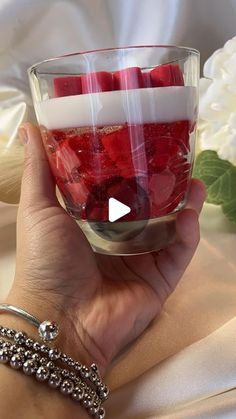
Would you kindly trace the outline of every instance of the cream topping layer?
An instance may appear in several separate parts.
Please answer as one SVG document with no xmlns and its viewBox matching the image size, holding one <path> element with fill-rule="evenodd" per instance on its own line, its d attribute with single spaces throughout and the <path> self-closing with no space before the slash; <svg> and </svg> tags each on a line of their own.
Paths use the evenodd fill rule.
<svg viewBox="0 0 236 419">
<path fill-rule="evenodd" d="M 93 126 L 120 125 L 126 123 L 132 124 L 173 122 L 184 120 L 192 120 L 196 119 L 197 109 L 197 88 L 183 86 L 177 87 L 170 87 L 148 88 L 94 93 L 49 99 L 44 101 L 35 103 L 36 112 L 39 124 L 44 126 L 48 129 L 56 129 Z"/>
</svg>

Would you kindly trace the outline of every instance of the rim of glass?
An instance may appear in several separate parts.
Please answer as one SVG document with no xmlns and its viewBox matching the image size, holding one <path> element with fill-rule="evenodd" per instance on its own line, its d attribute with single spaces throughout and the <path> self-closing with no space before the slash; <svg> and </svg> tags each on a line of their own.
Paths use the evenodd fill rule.
<svg viewBox="0 0 236 419">
<path fill-rule="evenodd" d="M 43 60 L 40 61 L 30 66 L 27 70 L 28 74 L 30 75 L 32 71 L 37 71 L 38 68 L 43 64 L 59 60 L 68 57 L 76 56 L 85 55 L 91 54 L 97 52 L 103 52 L 116 51 L 128 49 L 152 48 L 167 49 L 172 49 L 181 50 L 195 55 L 200 56 L 200 52 L 198 50 L 191 47 L 180 46 L 172 45 L 138 45 L 134 46 L 116 47 L 110 48 L 106 48 L 90 50 L 79 52 L 72 53 L 54 57 Z"/>
</svg>

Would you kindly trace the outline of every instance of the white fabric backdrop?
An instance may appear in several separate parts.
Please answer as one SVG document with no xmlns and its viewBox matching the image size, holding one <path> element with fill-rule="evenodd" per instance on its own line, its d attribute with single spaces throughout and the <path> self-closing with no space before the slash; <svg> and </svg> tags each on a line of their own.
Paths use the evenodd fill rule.
<svg viewBox="0 0 236 419">
<path fill-rule="evenodd" d="M 22 121 L 33 117 L 26 69 L 32 64 L 45 58 L 78 51 L 106 47 L 143 44 L 180 44 L 195 47 L 201 51 L 203 60 L 217 48 L 222 46 L 225 41 L 236 33 L 236 0 L 106 0 L 1 0 L 0 5 L 0 138 L 11 144 L 17 134 L 17 128 Z"/>
<path fill-rule="evenodd" d="M 109 418 L 120 419 L 169 418 L 173 419 L 236 418 L 236 412 L 234 390 L 236 382 L 234 361 L 235 357 L 236 302 L 235 259 L 234 250 L 236 243 L 235 233 L 228 224 L 226 229 L 218 208 L 216 217 L 213 212 L 203 214 L 203 238 L 196 257 L 177 290 L 168 302 L 162 315 L 136 343 L 133 348 L 122 356 L 114 365 L 107 380 L 115 390 L 109 404 Z M 216 49 L 222 46 L 226 40 L 236 34 L 236 0 L 1 0 L 0 5 L 0 139 L 8 145 L 17 138 L 17 127 L 24 120 L 32 119 L 33 115 L 26 70 L 33 63 L 48 57 L 89 49 L 138 44 L 180 44 L 197 48 L 201 51 L 203 62 Z M 10 221 L 15 220 L 16 208 L 0 205 L 0 298 L 5 295 L 14 274 L 15 227 Z M 210 232 L 209 219 L 214 225 Z M 218 329 L 217 334 L 211 333 Z"/>
</svg>

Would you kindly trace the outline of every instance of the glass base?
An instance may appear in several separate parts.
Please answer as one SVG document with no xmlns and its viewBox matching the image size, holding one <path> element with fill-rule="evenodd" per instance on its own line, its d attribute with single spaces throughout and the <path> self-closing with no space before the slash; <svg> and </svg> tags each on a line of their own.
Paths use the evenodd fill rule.
<svg viewBox="0 0 236 419">
<path fill-rule="evenodd" d="M 175 227 L 176 213 L 163 217 L 147 220 L 143 228 L 143 221 L 117 222 L 113 223 L 105 222 L 89 222 L 82 220 L 76 220 L 78 224 L 86 236 L 94 251 L 98 253 L 121 256 L 142 254 L 157 251 L 164 248 L 169 244 L 174 241 L 176 231 Z"/>
</svg>

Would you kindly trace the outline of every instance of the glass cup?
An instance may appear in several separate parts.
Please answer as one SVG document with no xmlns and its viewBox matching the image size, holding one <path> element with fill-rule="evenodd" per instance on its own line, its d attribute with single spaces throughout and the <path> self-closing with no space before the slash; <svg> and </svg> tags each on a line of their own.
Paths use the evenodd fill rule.
<svg viewBox="0 0 236 419">
<path fill-rule="evenodd" d="M 35 110 L 53 176 L 60 191 L 67 211 L 77 221 L 95 252 L 117 255 L 139 254 L 158 250 L 166 247 L 175 237 L 175 222 L 177 213 L 183 209 L 186 202 L 192 170 L 198 106 L 199 52 L 190 48 L 167 46 L 140 46 L 134 47 L 100 50 L 73 54 L 43 61 L 32 66 L 28 71 Z"/>
</svg>

